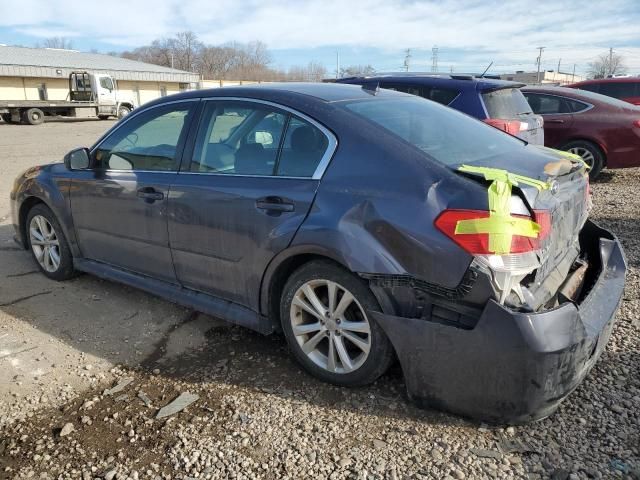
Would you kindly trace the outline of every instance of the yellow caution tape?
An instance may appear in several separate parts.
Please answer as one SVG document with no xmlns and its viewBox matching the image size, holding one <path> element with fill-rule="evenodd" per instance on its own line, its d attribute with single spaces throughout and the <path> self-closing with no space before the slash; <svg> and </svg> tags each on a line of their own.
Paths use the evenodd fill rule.
<svg viewBox="0 0 640 480">
<path fill-rule="evenodd" d="M 462 165 L 458 170 L 464 172 L 481 174 L 486 179 L 492 181 L 488 189 L 489 211 L 489 217 L 477 219 L 459 220 L 456 225 L 455 234 L 488 234 L 489 243 L 488 247 L 489 251 L 499 255 L 510 253 L 513 235 L 537 238 L 541 229 L 539 224 L 529 219 L 512 216 L 510 206 L 512 187 L 521 184 L 531 185 L 540 190 L 548 189 L 550 186 L 547 182 L 516 174 L 500 169 Z"/>
</svg>

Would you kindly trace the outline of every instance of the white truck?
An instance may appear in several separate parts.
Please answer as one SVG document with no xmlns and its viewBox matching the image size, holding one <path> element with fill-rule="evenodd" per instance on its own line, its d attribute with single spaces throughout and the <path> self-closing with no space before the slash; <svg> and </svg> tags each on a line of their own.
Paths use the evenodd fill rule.
<svg viewBox="0 0 640 480">
<path fill-rule="evenodd" d="M 72 72 L 69 76 L 69 92 L 66 100 L 55 101 L 51 100 L 0 100 L 0 116 L 5 123 L 21 123 L 33 125 L 41 124 L 46 116 L 105 119 L 112 116 L 120 118 L 125 116 L 138 106 L 132 96 L 124 95 L 118 91 L 115 79 L 111 75 L 85 72 Z"/>
</svg>

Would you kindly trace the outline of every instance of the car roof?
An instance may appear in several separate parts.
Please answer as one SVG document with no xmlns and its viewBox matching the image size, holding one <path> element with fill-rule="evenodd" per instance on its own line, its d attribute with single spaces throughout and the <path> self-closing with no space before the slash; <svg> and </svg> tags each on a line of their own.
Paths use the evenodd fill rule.
<svg viewBox="0 0 640 480">
<path fill-rule="evenodd" d="M 489 90 L 513 87 L 518 88 L 526 84 L 516 82 L 485 77 L 469 74 L 452 74 L 409 72 L 403 72 L 401 73 L 387 73 L 364 76 L 345 77 L 337 80 L 338 82 L 347 81 L 359 82 L 364 81 L 368 82 L 381 81 L 392 81 L 410 84 L 435 85 L 453 84 L 462 87 L 473 85 L 481 90 Z"/>
<path fill-rule="evenodd" d="M 592 104 L 597 105 L 597 104 L 621 108 L 626 110 L 633 109 L 633 105 L 618 99 L 612 97 L 589 91 L 574 88 L 551 86 L 546 87 L 542 86 L 528 86 L 521 89 L 525 93 L 544 93 L 564 96 Z"/>
<path fill-rule="evenodd" d="M 381 89 L 375 92 L 357 85 L 333 83 L 303 82 L 284 82 L 280 83 L 268 83 L 205 89 L 185 92 L 160 99 L 157 103 L 164 103 L 160 100 L 171 101 L 190 98 L 233 97 L 239 97 L 265 100 L 282 101 L 284 97 L 293 100 L 312 100 L 328 103 L 351 100 L 369 99 L 373 97 L 410 96 L 404 93 Z"/>
<path fill-rule="evenodd" d="M 568 87 L 578 87 L 584 85 L 596 84 L 611 83 L 640 83 L 640 77 L 620 77 L 618 78 L 594 79 L 573 83 Z"/>
</svg>

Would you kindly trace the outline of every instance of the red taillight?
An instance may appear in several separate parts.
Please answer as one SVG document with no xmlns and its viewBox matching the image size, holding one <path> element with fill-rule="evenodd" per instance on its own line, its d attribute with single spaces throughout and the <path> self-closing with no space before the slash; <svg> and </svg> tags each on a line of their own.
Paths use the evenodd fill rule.
<svg viewBox="0 0 640 480">
<path fill-rule="evenodd" d="M 640 128 L 640 120 L 637 120 L 633 122 L 633 126 Z"/>
<path fill-rule="evenodd" d="M 511 120 L 495 119 L 489 118 L 484 120 L 484 122 L 500 130 L 502 130 L 512 135 L 517 135 L 520 131 L 521 126 L 521 122 L 517 120 Z"/>
<path fill-rule="evenodd" d="M 481 210 L 467 210 L 449 209 L 441 213 L 435 221 L 435 226 L 467 252 L 476 255 L 490 255 L 495 253 L 489 249 L 489 233 L 482 233 L 464 234 L 456 233 L 456 226 L 460 220 L 468 220 L 488 218 L 491 213 Z M 517 235 L 512 236 L 510 253 L 524 253 L 541 249 L 541 243 L 549 234 L 551 230 L 551 217 L 550 212 L 541 210 L 534 210 L 534 218 L 522 215 L 512 215 L 512 217 L 533 220 L 540 226 L 540 230 L 536 238 Z"/>
</svg>

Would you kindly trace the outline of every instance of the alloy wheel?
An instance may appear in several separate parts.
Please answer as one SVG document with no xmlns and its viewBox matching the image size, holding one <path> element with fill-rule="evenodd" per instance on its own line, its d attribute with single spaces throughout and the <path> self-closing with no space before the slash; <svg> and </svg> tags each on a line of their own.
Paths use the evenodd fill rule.
<svg viewBox="0 0 640 480">
<path fill-rule="evenodd" d="M 53 273 L 57 271 L 60 265 L 60 247 L 57 235 L 50 222 L 43 215 L 35 215 L 31 220 L 29 227 L 30 244 L 36 259 L 40 265 L 45 271 Z"/>
<path fill-rule="evenodd" d="M 330 372 L 343 374 L 355 371 L 363 365 L 369 355 L 372 340 L 371 326 L 364 310 L 352 293 L 336 282 L 321 279 L 306 282 L 297 290 L 291 302 L 290 317 L 293 334 L 303 353 L 318 366 Z"/>
<path fill-rule="evenodd" d="M 568 150 L 568 152 L 577 155 L 581 157 L 589 167 L 593 167 L 595 160 L 594 154 L 589 150 L 585 148 L 581 147 L 573 147 Z"/>
</svg>

